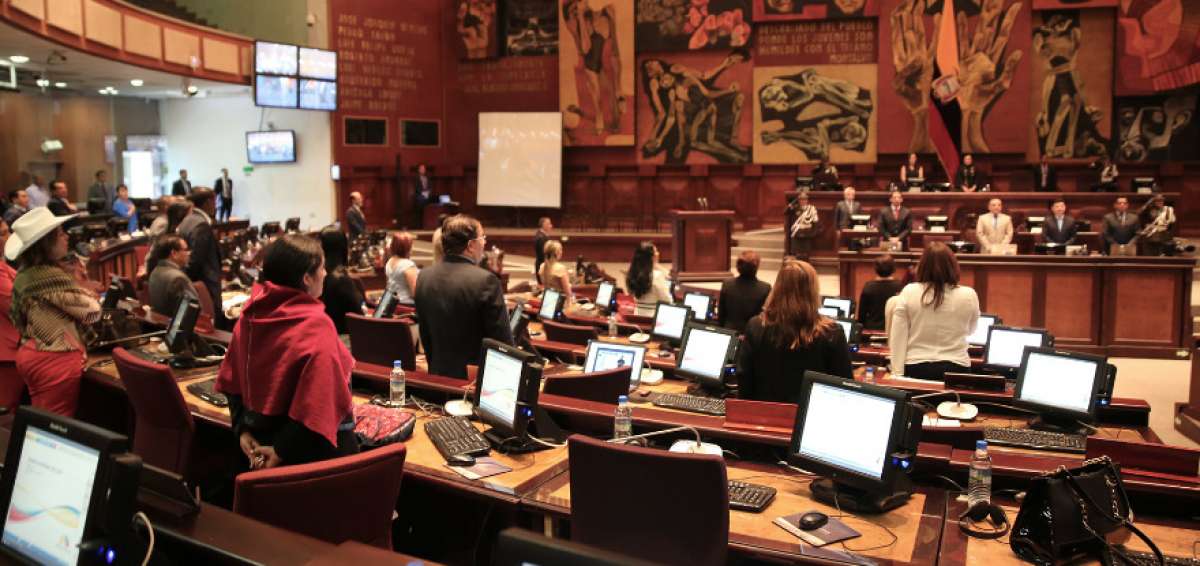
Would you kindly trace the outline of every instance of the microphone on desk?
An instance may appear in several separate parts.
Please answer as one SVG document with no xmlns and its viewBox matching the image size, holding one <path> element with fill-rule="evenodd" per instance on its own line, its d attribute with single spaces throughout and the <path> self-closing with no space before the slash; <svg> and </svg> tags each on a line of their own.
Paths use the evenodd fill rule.
<svg viewBox="0 0 1200 566">
<path fill-rule="evenodd" d="M 625 444 L 637 440 L 663 435 L 686 431 L 695 434 L 695 440 L 679 440 L 672 444 L 668 451 L 682 453 L 693 453 L 723 456 L 723 450 L 719 445 L 702 442 L 699 431 L 693 427 L 687 426 L 681 426 L 620 438 L 612 438 L 607 442 Z"/>
<path fill-rule="evenodd" d="M 936 407 L 936 411 L 939 416 L 944 418 L 958 420 L 972 420 L 978 415 L 979 411 L 978 407 L 974 405 L 962 403 L 961 398 L 958 392 L 951 390 L 925 394 L 914 396 L 909 400 L 915 400 L 953 394 L 956 400 L 953 402 L 949 401 L 945 401 L 941 403 Z"/>
<path fill-rule="evenodd" d="M 456 400 L 451 400 L 446 403 L 443 408 L 448 415 L 455 417 L 463 417 L 468 418 L 473 416 L 474 405 L 468 399 L 471 388 L 464 388 L 462 399 Z"/>
</svg>

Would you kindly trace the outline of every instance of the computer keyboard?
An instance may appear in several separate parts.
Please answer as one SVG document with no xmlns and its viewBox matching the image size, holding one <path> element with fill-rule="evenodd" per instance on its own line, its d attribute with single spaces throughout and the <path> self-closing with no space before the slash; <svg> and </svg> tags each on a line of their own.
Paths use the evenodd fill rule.
<svg viewBox="0 0 1200 566">
<path fill-rule="evenodd" d="M 660 395 L 652 401 L 653 405 L 661 407 L 719 416 L 724 416 L 726 411 L 724 400 L 693 395 L 666 393 Z"/>
<path fill-rule="evenodd" d="M 1124 552 L 1123 553 L 1131 559 L 1136 566 L 1160 566 L 1157 557 L 1151 552 L 1146 552 L 1130 550 L 1121 546 L 1116 547 Z M 1165 555 L 1163 555 L 1163 566 L 1200 566 L 1200 559 Z M 1109 563 L 1116 564 L 1124 563 L 1123 561 L 1116 557 Z"/>
<path fill-rule="evenodd" d="M 448 460 L 455 456 L 462 455 L 480 456 L 488 454 L 490 450 L 490 446 L 485 436 L 473 426 L 469 420 L 463 417 L 444 417 L 424 424 L 425 431 L 441 455 Z"/>
<path fill-rule="evenodd" d="M 776 488 L 733 480 L 729 480 L 728 484 L 730 509 L 757 513 L 763 511 L 773 500 L 777 492 Z"/>
<path fill-rule="evenodd" d="M 228 407 L 228 398 L 223 394 L 215 391 L 215 379 L 210 379 L 186 385 L 188 392 L 208 403 L 217 407 Z"/>
<path fill-rule="evenodd" d="M 1086 437 L 1082 435 L 1058 433 L 1028 429 L 1006 428 L 984 428 L 983 432 L 984 440 L 991 444 L 1004 445 L 1018 447 L 1080 453 L 1086 453 Z"/>
</svg>

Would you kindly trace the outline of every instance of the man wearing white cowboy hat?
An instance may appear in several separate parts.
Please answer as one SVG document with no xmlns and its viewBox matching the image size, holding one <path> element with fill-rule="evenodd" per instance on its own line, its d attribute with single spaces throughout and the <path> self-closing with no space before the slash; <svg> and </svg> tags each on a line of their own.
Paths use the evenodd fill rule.
<svg viewBox="0 0 1200 566">
<path fill-rule="evenodd" d="M 100 317 L 100 306 L 92 293 L 80 287 L 72 276 L 62 269 L 59 262 L 68 254 L 68 238 L 61 225 L 78 215 L 56 216 L 46 207 L 37 207 L 25 214 L 12 225 L 13 232 L 4 245 L 5 258 L 18 261 L 19 270 L 13 284 L 11 321 L 20 333 L 23 342 L 16 356 L 17 371 L 28 388 L 34 406 L 69 416 L 75 413 L 86 352 L 79 330 L 79 325 L 92 323 Z"/>
</svg>

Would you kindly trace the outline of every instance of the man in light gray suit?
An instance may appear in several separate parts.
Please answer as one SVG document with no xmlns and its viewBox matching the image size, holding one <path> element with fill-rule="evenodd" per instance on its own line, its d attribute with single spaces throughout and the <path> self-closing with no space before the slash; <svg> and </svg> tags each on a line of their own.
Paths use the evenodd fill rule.
<svg viewBox="0 0 1200 566">
<path fill-rule="evenodd" d="M 843 191 L 843 200 L 838 202 L 835 207 L 835 220 L 836 228 L 840 230 L 849 228 L 852 215 L 862 214 L 862 204 L 855 199 L 856 191 L 853 187 L 848 186 Z"/>
</svg>

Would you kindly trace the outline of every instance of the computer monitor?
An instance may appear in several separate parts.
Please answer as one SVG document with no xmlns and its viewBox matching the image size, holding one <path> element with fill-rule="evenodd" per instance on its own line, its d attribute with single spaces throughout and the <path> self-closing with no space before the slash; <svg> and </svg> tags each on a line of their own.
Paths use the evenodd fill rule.
<svg viewBox="0 0 1200 566">
<path fill-rule="evenodd" d="M 199 302 L 186 298 L 182 298 L 169 324 L 165 338 L 166 343 L 170 352 L 177 355 L 187 353 L 190 349 L 194 329 L 200 310 Z"/>
<path fill-rule="evenodd" d="M 871 220 L 871 216 L 866 214 L 853 214 L 850 218 L 850 224 L 851 230 L 865 231 L 869 226 Z"/>
<path fill-rule="evenodd" d="M 933 232 L 945 232 L 949 227 L 949 217 L 945 215 L 930 215 L 926 216 L 925 229 Z"/>
<path fill-rule="evenodd" d="M 848 345 L 857 345 L 861 343 L 861 337 L 862 325 L 856 321 L 849 319 L 839 318 L 835 320 L 840 327 Z"/>
<path fill-rule="evenodd" d="M 539 449 L 537 444 L 527 441 L 536 408 L 542 373 L 542 364 L 537 356 L 496 340 L 484 339 L 481 355 L 475 394 L 475 412 L 480 421 L 492 427 L 485 434 L 495 447 L 504 446 L 506 450 L 526 450 Z"/>
<path fill-rule="evenodd" d="M 452 200 L 451 195 L 447 194 L 442 194 L 438 196 L 438 200 L 439 204 L 451 204 Z"/>
<path fill-rule="evenodd" d="M 1132 180 L 1131 187 L 1131 191 L 1139 193 L 1149 193 L 1156 192 L 1157 188 L 1156 178 L 1152 177 L 1136 177 Z"/>
<path fill-rule="evenodd" d="M 584 372 L 591 373 L 626 367 L 630 368 L 630 376 L 631 390 L 635 387 L 640 378 L 641 371 L 646 350 L 645 346 L 640 345 L 591 340 L 588 345 L 584 367 Z"/>
<path fill-rule="evenodd" d="M 1036 234 L 1042 233 L 1045 223 L 1046 216 L 1030 216 L 1026 218 L 1026 229 L 1030 232 Z"/>
<path fill-rule="evenodd" d="M 909 177 L 906 182 L 907 188 L 912 192 L 919 192 L 923 190 L 925 185 L 925 179 L 921 177 Z"/>
<path fill-rule="evenodd" d="M 838 308 L 841 314 L 841 318 L 851 318 L 853 309 L 853 300 L 848 298 L 842 297 L 824 296 L 822 299 L 822 306 Z"/>
<path fill-rule="evenodd" d="M 691 308 L 685 305 L 677 305 L 665 302 L 659 302 L 656 307 L 652 332 L 653 337 L 673 345 L 679 344 L 682 339 L 685 325 L 691 317 Z"/>
<path fill-rule="evenodd" d="M 616 301 L 615 284 L 607 281 L 603 281 L 598 286 L 595 304 L 604 313 L 614 312 L 616 309 Z"/>
<path fill-rule="evenodd" d="M 713 297 L 709 294 L 697 292 L 691 292 L 684 296 L 683 303 L 693 311 L 694 319 L 700 321 L 706 321 L 711 318 L 713 303 Z"/>
<path fill-rule="evenodd" d="M 393 289 L 388 288 L 381 297 L 373 314 L 373 318 L 390 318 L 397 304 L 397 300 Z"/>
<path fill-rule="evenodd" d="M 1001 318 L 997 315 L 984 313 L 980 315 L 973 332 L 968 336 L 967 341 L 969 346 L 973 346 L 982 347 L 987 343 L 989 330 L 993 325 L 1002 324 Z"/>
<path fill-rule="evenodd" d="M 84 543 L 108 542 L 128 534 L 107 532 L 113 523 L 110 519 L 123 509 L 132 514 L 136 489 L 136 480 L 128 489 L 112 490 L 120 470 L 112 462 L 113 456 L 125 453 L 129 447 L 126 437 L 91 425 L 27 406 L 17 408 L 0 483 L 0 500 L 6 508 L 0 519 L 0 554 L 24 563 L 55 564 L 104 563 L 103 556 L 97 561 L 79 546 Z M 122 549 L 116 547 L 113 559 Z"/>
<path fill-rule="evenodd" d="M 1043 329 L 1010 327 L 993 324 L 989 329 L 984 354 L 984 366 L 990 369 L 1014 373 L 1021 363 L 1023 352 L 1026 347 L 1047 347 L 1052 346 L 1052 339 L 1048 331 Z"/>
<path fill-rule="evenodd" d="M 112 275 L 110 283 L 105 292 L 102 304 L 102 310 L 113 310 L 117 308 L 120 299 L 124 298 L 124 287 L 118 275 Z"/>
<path fill-rule="evenodd" d="M 864 383 L 807 370 L 801 382 L 797 415 L 788 457 L 789 463 L 828 478 L 814 481 L 811 486 L 814 499 L 843 509 L 862 512 L 882 512 L 902 505 L 911 493 L 906 471 L 911 467 L 920 430 L 918 411 L 910 411 L 907 393 L 901 390 Z M 911 426 L 915 415 L 918 425 Z"/>
<path fill-rule="evenodd" d="M 524 302 L 518 301 L 514 306 L 509 315 L 509 324 L 510 332 L 515 338 L 524 323 L 528 323 L 523 314 L 524 306 Z"/>
<path fill-rule="evenodd" d="M 828 306 L 822 306 L 817 309 L 819 314 L 827 317 L 836 319 L 841 317 L 841 312 L 839 308 Z"/>
<path fill-rule="evenodd" d="M 561 317 L 564 298 L 561 292 L 550 288 L 546 288 L 543 293 L 541 300 L 541 305 L 539 311 L 539 318 L 543 320 L 554 320 Z"/>
<path fill-rule="evenodd" d="M 1077 433 L 1083 428 L 1078 421 L 1089 422 L 1094 420 L 1097 402 L 1106 384 L 1108 371 L 1107 358 L 1100 356 L 1060 351 L 1050 348 L 1030 347 L 1024 349 L 1013 396 L 1014 405 L 1035 411 L 1040 415 L 1029 424 L 1032 428 L 1062 432 Z"/>
<path fill-rule="evenodd" d="M 676 357 L 675 375 L 695 379 L 700 388 L 712 391 L 723 392 L 727 375 L 732 372 L 739 344 L 738 333 L 734 330 L 711 325 L 688 323 L 685 327 L 679 352 Z"/>
</svg>

